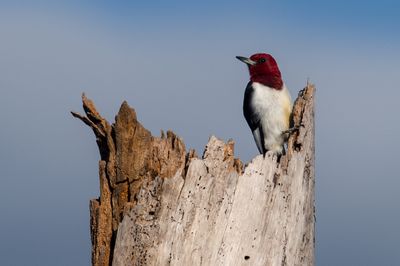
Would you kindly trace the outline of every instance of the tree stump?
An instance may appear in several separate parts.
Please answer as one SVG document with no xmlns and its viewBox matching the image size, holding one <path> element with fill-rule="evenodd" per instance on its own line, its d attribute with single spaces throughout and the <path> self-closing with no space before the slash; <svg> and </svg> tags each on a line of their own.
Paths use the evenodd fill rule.
<svg viewBox="0 0 400 266">
<path fill-rule="evenodd" d="M 90 201 L 90 223 L 92 247 L 92 265 L 99 265 L 314 265 L 314 182 L 314 86 L 309 85 L 299 93 L 293 108 L 292 124 L 301 128 L 290 135 L 286 154 L 277 162 L 276 155 L 269 154 L 256 156 L 245 168 L 240 160 L 234 157 L 234 141 L 224 142 L 212 136 L 206 146 L 203 156 L 199 159 L 194 150 L 186 151 L 183 141 L 171 131 L 156 138 L 138 122 L 135 111 L 124 101 L 112 125 L 98 113 L 92 101 L 82 95 L 83 106 L 86 116 L 73 112 L 72 114 L 91 127 L 95 134 L 101 157 L 99 164 L 100 197 Z"/>
</svg>

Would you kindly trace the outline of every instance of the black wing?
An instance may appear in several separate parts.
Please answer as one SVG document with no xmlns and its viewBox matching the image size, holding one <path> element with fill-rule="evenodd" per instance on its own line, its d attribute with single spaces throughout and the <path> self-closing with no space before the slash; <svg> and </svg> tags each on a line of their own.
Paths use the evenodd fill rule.
<svg viewBox="0 0 400 266">
<path fill-rule="evenodd" d="M 252 107 L 251 103 L 254 93 L 254 89 L 252 86 L 252 82 L 249 82 L 245 90 L 244 96 L 243 109 L 243 113 L 246 120 L 248 124 L 252 131 L 257 128 L 259 127 L 260 122 L 260 118 L 255 112 Z"/>
<path fill-rule="evenodd" d="M 264 139 L 263 130 L 261 126 L 259 114 L 257 114 L 253 108 L 251 103 L 254 92 L 254 88 L 252 86 L 252 82 L 250 81 L 247 85 L 244 96 L 243 109 L 243 113 L 248 124 L 251 130 L 258 149 L 260 153 L 265 154 L 266 152 L 265 146 L 264 143 Z"/>
</svg>

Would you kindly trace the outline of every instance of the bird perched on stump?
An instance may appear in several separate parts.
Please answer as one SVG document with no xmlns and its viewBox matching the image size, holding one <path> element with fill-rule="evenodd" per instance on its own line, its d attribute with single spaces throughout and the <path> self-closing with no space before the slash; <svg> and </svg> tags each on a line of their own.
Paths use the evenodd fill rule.
<svg viewBox="0 0 400 266">
<path fill-rule="evenodd" d="M 281 73 L 275 59 L 270 54 L 258 53 L 253 55 L 249 58 L 239 56 L 235 57 L 248 65 L 250 80 L 245 90 L 243 106 L 243 112 L 246 120 L 251 130 L 259 152 L 265 155 L 266 152 L 271 151 L 279 156 L 285 153 L 284 144 L 289 132 L 289 123 L 292 107 L 291 98 L 288 90 L 282 79 Z"/>
</svg>

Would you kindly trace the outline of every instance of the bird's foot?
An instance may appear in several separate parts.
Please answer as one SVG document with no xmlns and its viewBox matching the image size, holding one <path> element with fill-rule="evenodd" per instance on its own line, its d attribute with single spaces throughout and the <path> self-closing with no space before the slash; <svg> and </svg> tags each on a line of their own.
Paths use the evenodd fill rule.
<svg viewBox="0 0 400 266">
<path fill-rule="evenodd" d="M 301 128 L 299 127 L 305 127 L 303 126 L 305 125 L 301 124 L 297 126 L 294 126 L 290 128 L 289 129 L 282 132 L 282 135 L 288 134 L 289 135 L 296 131 L 297 131 Z"/>
</svg>

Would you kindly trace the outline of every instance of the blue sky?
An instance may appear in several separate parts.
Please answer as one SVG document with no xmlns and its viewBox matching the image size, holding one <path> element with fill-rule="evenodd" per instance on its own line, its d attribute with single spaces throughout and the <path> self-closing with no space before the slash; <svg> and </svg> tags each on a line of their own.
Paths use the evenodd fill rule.
<svg viewBox="0 0 400 266">
<path fill-rule="evenodd" d="M 69 115 L 70 110 L 81 111 L 80 94 L 84 91 L 93 99 L 104 116 L 112 121 L 123 99 L 136 108 L 140 121 L 156 135 L 163 129 L 172 129 L 184 139 L 187 147 L 195 147 L 200 154 L 211 133 L 226 140 L 233 138 L 236 143 L 236 155 L 247 162 L 258 153 L 241 111 L 243 92 L 248 79 L 246 68 L 235 59 L 236 55 L 248 56 L 256 52 L 269 52 L 277 59 L 285 82 L 294 98 L 308 78 L 317 85 L 316 120 L 316 147 L 317 265 L 400 265 L 400 254 L 398 246 L 400 217 L 398 188 L 400 184 L 397 164 L 400 145 L 396 140 L 399 132 L 398 111 L 400 60 L 400 36 L 397 29 L 400 24 L 400 3 L 393 1 L 333 1 L 326 3 L 315 1 L 280 2 L 276 1 L 205 1 L 194 3 L 171 1 L 145 2 L 108 1 L 0 1 L 0 120 L 3 124 L 0 134 L 0 163 L 2 182 L 0 189 L 0 237 L 0 265 L 86 265 L 90 264 L 90 246 L 88 200 L 98 196 L 97 162 L 99 157 L 93 132 Z"/>
</svg>

